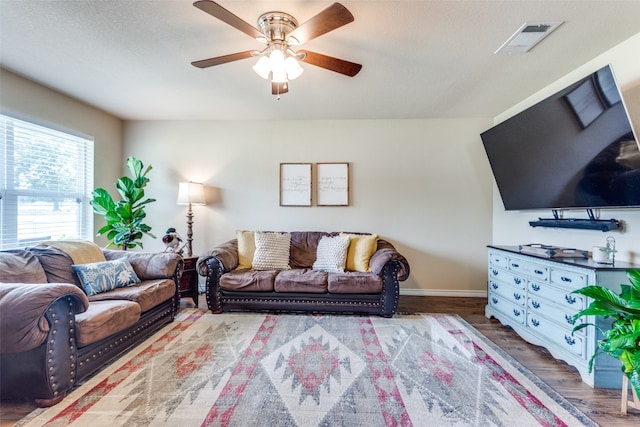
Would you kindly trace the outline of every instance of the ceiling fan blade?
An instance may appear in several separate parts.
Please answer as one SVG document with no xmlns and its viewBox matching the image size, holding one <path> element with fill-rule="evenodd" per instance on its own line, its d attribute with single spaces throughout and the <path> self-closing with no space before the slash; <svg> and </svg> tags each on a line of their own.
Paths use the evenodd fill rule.
<svg viewBox="0 0 640 427">
<path fill-rule="evenodd" d="M 278 95 L 283 94 L 288 92 L 288 82 L 284 82 L 280 83 L 276 82 L 272 82 L 272 95 Z"/>
<path fill-rule="evenodd" d="M 260 37 L 264 37 L 263 33 L 248 23 L 221 6 L 214 2 L 209 0 L 199 0 L 194 3 L 194 6 L 220 20 L 254 38 Z"/>
<path fill-rule="evenodd" d="M 254 57 L 255 50 L 250 50 L 248 51 L 244 51 L 217 57 L 196 61 L 191 64 L 199 68 L 205 68 L 213 66 L 219 65 L 238 60 Z"/>
<path fill-rule="evenodd" d="M 349 23 L 355 20 L 353 16 L 341 3 L 335 3 L 301 25 L 291 32 L 288 36 L 295 38 L 300 45 L 315 38 Z"/>
<path fill-rule="evenodd" d="M 304 59 L 301 59 L 303 62 L 330 70 L 339 73 L 352 77 L 358 74 L 363 65 L 352 62 L 305 50 L 298 50 L 297 53 L 305 55 Z"/>
</svg>

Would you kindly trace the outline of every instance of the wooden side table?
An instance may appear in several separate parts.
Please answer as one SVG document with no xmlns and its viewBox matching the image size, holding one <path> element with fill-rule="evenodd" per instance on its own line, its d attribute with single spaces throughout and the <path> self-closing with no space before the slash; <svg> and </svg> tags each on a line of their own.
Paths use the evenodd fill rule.
<svg viewBox="0 0 640 427">
<path fill-rule="evenodd" d="M 184 257 L 183 259 L 184 263 L 183 270 L 179 285 L 179 294 L 180 298 L 187 297 L 192 297 L 196 307 L 198 307 L 198 275 L 196 269 L 196 264 L 198 257 Z"/>
</svg>

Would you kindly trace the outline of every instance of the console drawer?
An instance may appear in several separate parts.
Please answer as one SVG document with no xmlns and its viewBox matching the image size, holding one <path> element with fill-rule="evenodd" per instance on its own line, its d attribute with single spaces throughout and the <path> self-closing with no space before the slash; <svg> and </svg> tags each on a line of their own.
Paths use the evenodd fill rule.
<svg viewBox="0 0 640 427">
<path fill-rule="evenodd" d="M 524 325 L 526 320 L 526 316 L 524 307 L 520 307 L 497 295 L 490 292 L 489 297 L 489 304 L 499 311 L 503 313 L 516 322 Z"/>
<path fill-rule="evenodd" d="M 489 255 L 489 261 L 491 265 L 499 267 L 506 269 L 508 268 L 508 257 L 502 254 L 495 252 L 490 252 Z"/>
<path fill-rule="evenodd" d="M 576 313 L 587 307 L 587 299 L 585 296 L 578 294 L 572 294 L 562 289 L 557 288 L 548 284 L 531 281 L 528 284 L 528 288 L 529 296 L 532 296 L 536 298 L 544 298 L 566 308 L 571 313 Z"/>
<path fill-rule="evenodd" d="M 573 322 L 573 316 L 577 311 L 568 310 L 564 307 L 555 304 L 546 299 L 529 296 L 527 306 L 530 313 L 535 316 L 539 316 L 541 315 L 557 323 L 563 327 L 572 329 L 576 325 L 584 323 L 584 319 L 583 317 Z M 584 329 L 576 333 L 584 333 Z"/>
<path fill-rule="evenodd" d="M 509 284 L 514 286 L 520 289 L 524 289 L 526 284 L 526 280 L 522 277 L 513 274 L 507 271 L 492 267 L 491 267 L 489 271 L 489 278 Z"/>
<path fill-rule="evenodd" d="M 512 271 L 529 276 L 530 277 L 535 278 L 535 280 L 546 282 L 549 280 L 549 267 L 538 264 L 533 263 L 517 258 L 511 258 L 509 261 L 509 269 Z"/>
<path fill-rule="evenodd" d="M 586 338 L 578 334 L 572 335 L 571 330 L 559 327 L 553 322 L 542 316 L 538 316 L 530 312 L 527 317 L 527 327 L 535 331 L 536 335 L 544 336 L 548 342 L 559 347 L 572 354 L 585 359 L 585 352 Z"/>
<path fill-rule="evenodd" d="M 587 274 L 571 271 L 553 268 L 550 275 L 551 283 L 564 287 L 568 287 L 572 290 L 581 288 L 588 285 L 588 278 Z"/>
<path fill-rule="evenodd" d="M 526 292 L 522 289 L 506 283 L 490 280 L 489 283 L 489 287 L 492 294 L 496 294 L 512 302 L 521 306 L 524 306 L 526 302 Z"/>
</svg>

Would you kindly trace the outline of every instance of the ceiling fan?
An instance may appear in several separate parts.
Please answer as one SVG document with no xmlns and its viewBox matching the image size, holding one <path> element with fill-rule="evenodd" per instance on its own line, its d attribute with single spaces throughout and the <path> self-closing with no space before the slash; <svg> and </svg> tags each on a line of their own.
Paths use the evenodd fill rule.
<svg viewBox="0 0 640 427">
<path fill-rule="evenodd" d="M 298 61 L 300 61 L 348 76 L 353 77 L 360 71 L 363 65 L 341 59 L 306 50 L 294 50 L 295 47 L 354 21 L 353 15 L 340 3 L 335 3 L 300 25 L 292 15 L 283 12 L 273 11 L 262 14 L 257 21 L 259 30 L 213 1 L 207 0 L 195 1 L 194 6 L 259 41 L 267 45 L 263 50 L 249 50 L 216 57 L 192 62 L 195 67 L 206 68 L 248 58 L 259 58 L 253 69 L 262 78 L 271 80 L 272 93 L 280 100 L 280 95 L 288 92 L 289 80 L 293 80 L 302 74 L 303 70 Z"/>
</svg>

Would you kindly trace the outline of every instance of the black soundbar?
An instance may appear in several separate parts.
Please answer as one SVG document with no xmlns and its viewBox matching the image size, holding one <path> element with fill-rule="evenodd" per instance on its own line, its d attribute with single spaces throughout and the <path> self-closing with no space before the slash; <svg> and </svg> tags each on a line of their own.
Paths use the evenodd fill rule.
<svg viewBox="0 0 640 427">
<path fill-rule="evenodd" d="M 569 218 L 565 219 L 555 218 L 550 218 L 546 219 L 540 218 L 536 221 L 530 221 L 529 225 L 533 227 L 571 228 L 577 229 L 600 230 L 604 232 L 614 230 L 620 228 L 620 222 L 615 219 L 604 220 L 592 219 L 581 219 Z"/>
</svg>

